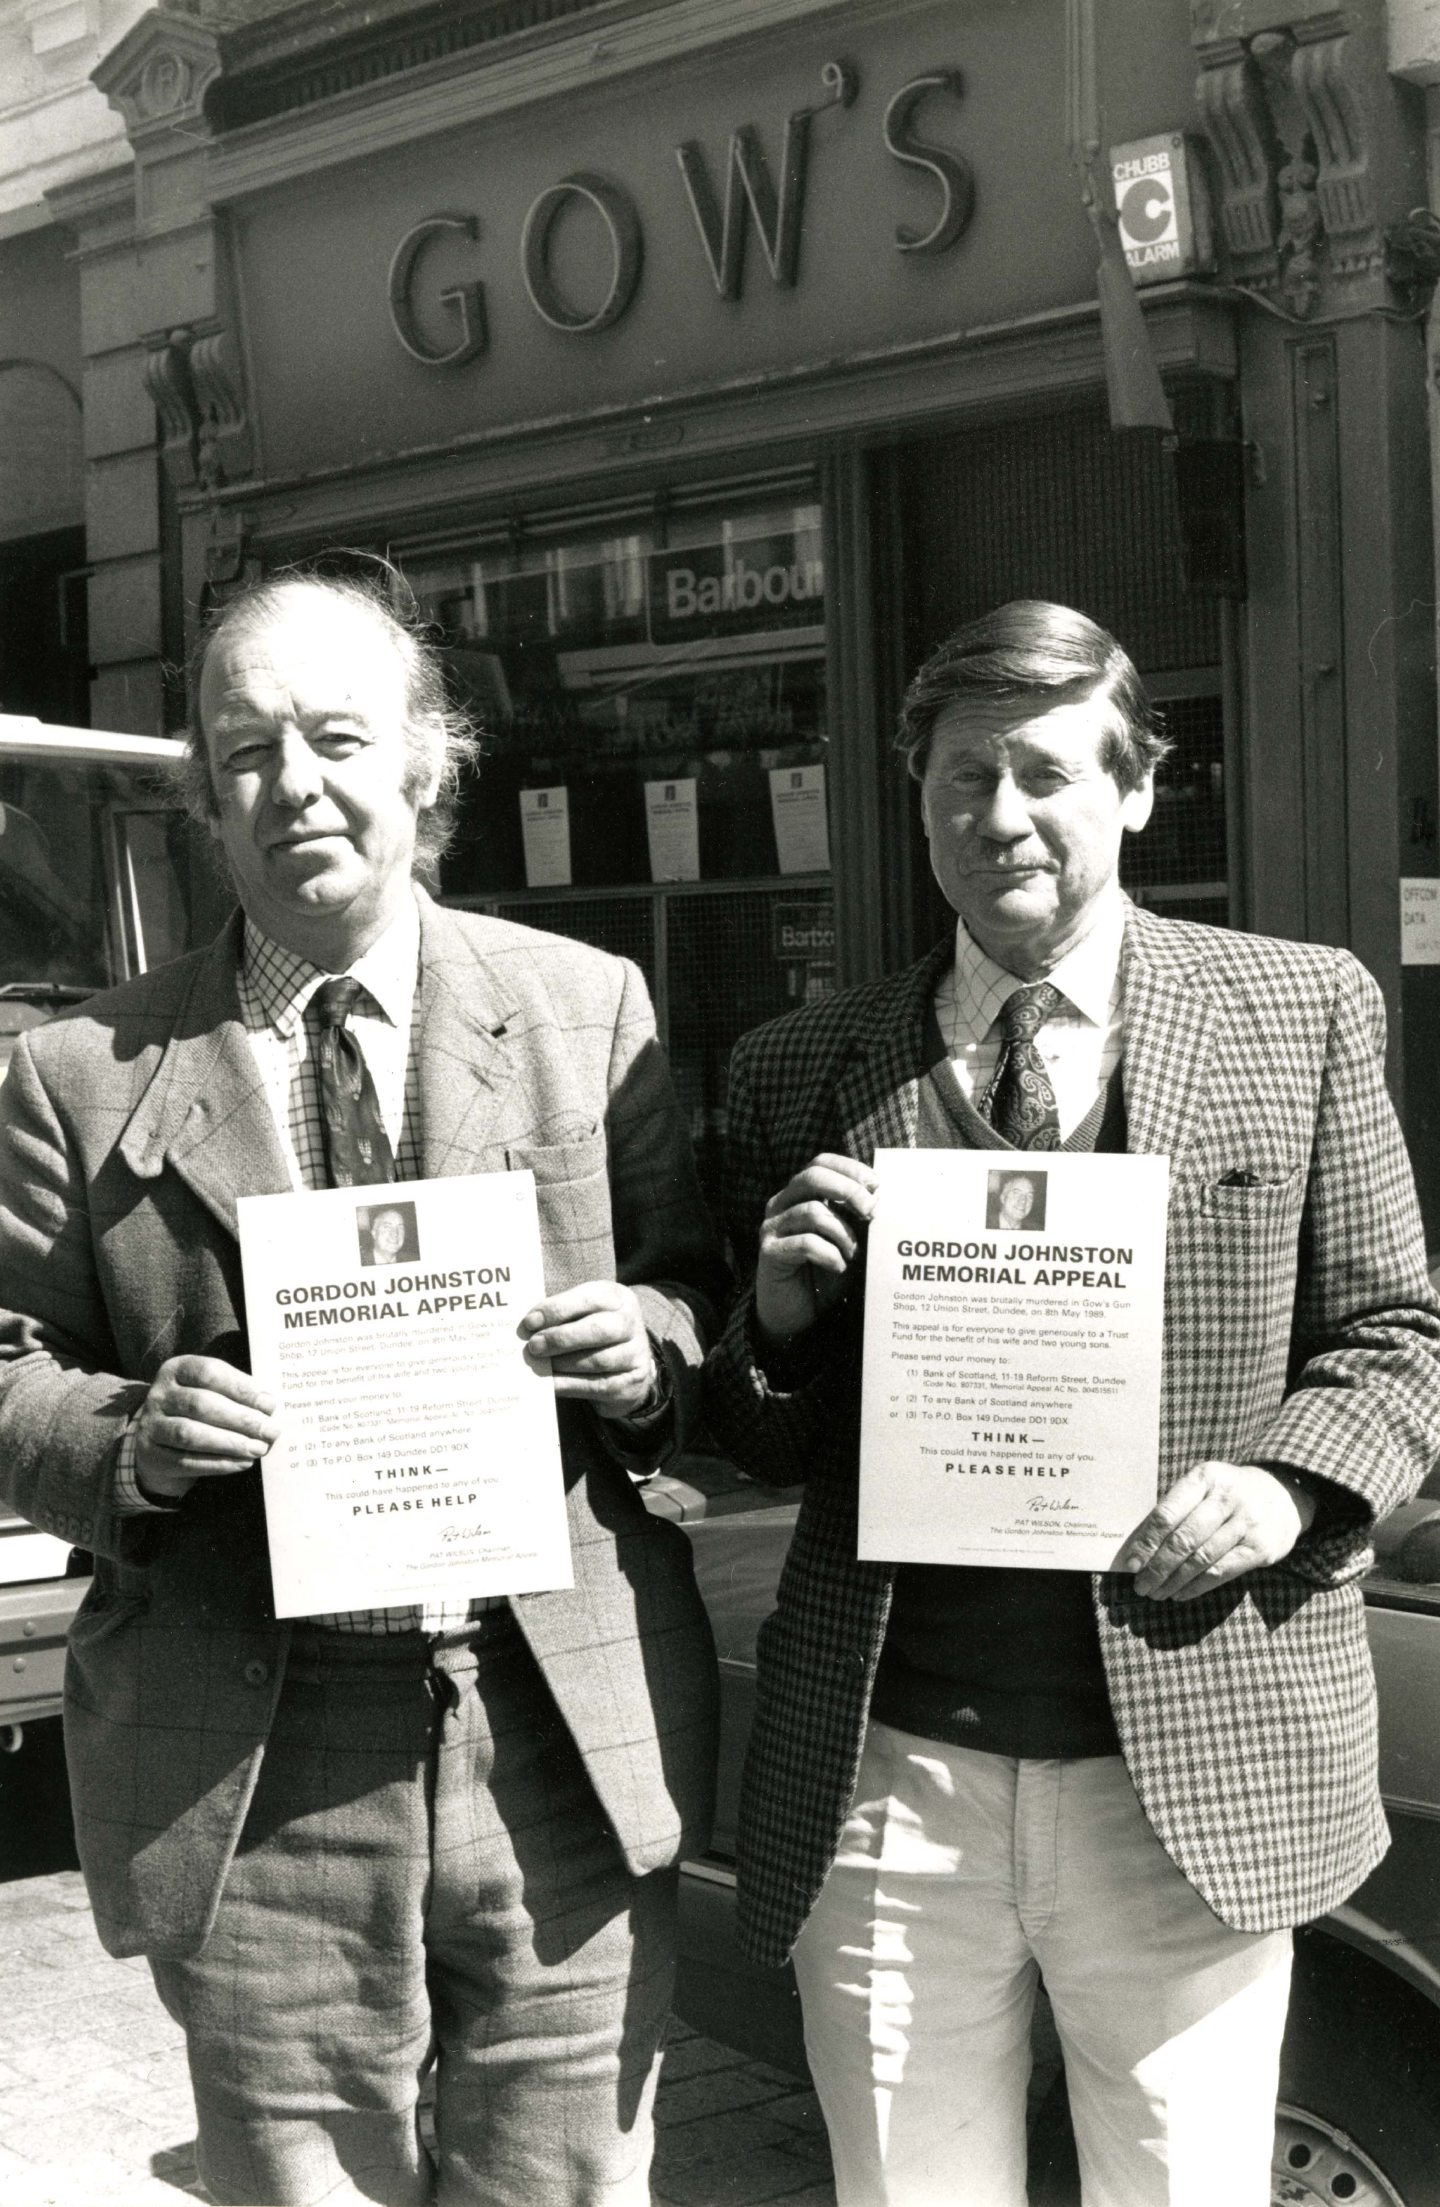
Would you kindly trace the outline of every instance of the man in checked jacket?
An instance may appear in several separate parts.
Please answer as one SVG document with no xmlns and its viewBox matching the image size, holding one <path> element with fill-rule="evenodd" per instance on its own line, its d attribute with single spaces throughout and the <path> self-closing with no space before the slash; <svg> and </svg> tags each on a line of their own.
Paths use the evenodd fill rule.
<svg viewBox="0 0 1440 2207">
<path fill-rule="evenodd" d="M 436 844 L 456 736 L 435 654 L 364 587 L 291 575 L 264 582 L 228 605 L 203 652 L 194 778 L 243 908 L 214 944 L 21 1039 L 0 1109 L 0 1482 L 33 1522 L 96 1552 L 95 1577 L 72 1627 L 64 1716 L 79 1848 L 100 1934 L 112 1954 L 147 1956 L 164 2001 L 186 2030 L 207 2196 L 234 2206 L 646 2207 L 655 2073 L 673 1976 L 677 1861 L 705 1840 L 714 1754 L 714 1656 L 682 1533 L 646 1514 L 629 1474 L 676 1448 L 720 1271 L 642 979 L 632 966 L 577 943 L 436 907 L 411 879 Z M 554 1376 L 575 1582 L 565 1591 L 440 1599 L 279 1623 L 273 1613 L 258 1462 L 278 1433 L 277 1405 L 250 1376 L 235 1210 L 239 1195 L 514 1169 L 535 1176 L 546 1299 L 517 1318 L 528 1356 Z M 436 2062 L 436 2166 L 417 2127 L 417 2089 Z"/>
<path fill-rule="evenodd" d="M 955 933 L 909 973 L 798 1011 L 742 1040 L 731 1071 L 729 1224 L 749 1286 L 708 1366 L 712 1424 L 744 1465 L 806 1489 L 775 1612 L 765 1625 L 739 1835 L 742 1934 L 761 1961 L 793 1955 L 844 2207 L 1024 2207 L 1030 2008 L 1043 1973 L 1063 2045 L 1087 2207 L 1263 2206 L 1295 1924 L 1335 1906 L 1365 1878 L 1387 1844 L 1376 1776 L 1373 1684 L 1359 1587 L 1372 1523 L 1413 1491 L 1440 1446 L 1440 1308 L 1428 1285 L 1414 1185 L 1382 1079 L 1382 1005 L 1376 986 L 1348 953 L 1173 922 L 1135 909 L 1117 887 L 1121 838 L 1146 824 L 1162 743 L 1132 664 L 1110 635 L 1067 608 L 1022 601 L 960 630 L 914 678 L 901 721 L 937 879 L 958 916 Z M 856 1561 L 860 1314 L 875 1148 L 909 1145 L 1166 1153 L 1171 1167 L 1158 1502 L 1103 1575 Z"/>
</svg>

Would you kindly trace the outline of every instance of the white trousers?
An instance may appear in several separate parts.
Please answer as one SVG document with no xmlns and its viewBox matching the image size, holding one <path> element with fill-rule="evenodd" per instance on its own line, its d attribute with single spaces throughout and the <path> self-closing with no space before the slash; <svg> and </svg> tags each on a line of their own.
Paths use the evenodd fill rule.
<svg viewBox="0 0 1440 2207">
<path fill-rule="evenodd" d="M 833 2147 L 839 2207 L 1025 2207 L 1025 2106 L 1034 1990 L 1042 1973 L 1062 2045 L 1087 2207 L 1267 2207 L 1274 2113 L 1291 1962 L 1290 1933 L 1244 1934 L 1223 1926 L 1170 1861 L 1151 1830 L 1119 1756 L 1067 1761 L 1022 1760 L 955 1748 L 872 1722 L 839 1854 L 795 1952 L 809 2058 Z"/>
</svg>

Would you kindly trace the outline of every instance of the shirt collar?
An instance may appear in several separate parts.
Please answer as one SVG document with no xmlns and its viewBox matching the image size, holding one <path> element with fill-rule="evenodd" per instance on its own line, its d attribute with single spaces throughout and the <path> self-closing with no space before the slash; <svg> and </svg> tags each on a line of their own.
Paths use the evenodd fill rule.
<svg viewBox="0 0 1440 2207">
<path fill-rule="evenodd" d="M 1044 976 L 1082 1016 L 1101 1028 L 1108 1025 L 1117 995 L 1124 931 L 1125 904 L 1117 886 L 1103 896 L 1095 920 L 1080 941 Z M 977 1021 L 984 1018 L 971 1038 L 978 1040 L 988 1033 L 1009 997 L 1025 983 L 990 957 L 971 936 L 963 920 L 957 919 L 954 988 L 957 1003 L 973 1005 Z"/>
<path fill-rule="evenodd" d="M 265 1022 L 285 1038 L 298 1026 L 313 995 L 330 975 L 302 955 L 270 939 L 247 917 L 245 921 L 242 960 L 245 988 Z M 420 923 L 415 897 L 408 896 L 392 925 L 345 971 L 362 984 L 379 1013 L 397 1028 L 408 1032 L 418 981 Z"/>
</svg>

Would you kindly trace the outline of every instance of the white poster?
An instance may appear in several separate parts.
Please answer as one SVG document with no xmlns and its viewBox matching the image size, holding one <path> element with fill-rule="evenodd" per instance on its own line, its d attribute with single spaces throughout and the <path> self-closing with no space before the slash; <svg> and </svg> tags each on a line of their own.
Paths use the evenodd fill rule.
<svg viewBox="0 0 1440 2207">
<path fill-rule="evenodd" d="M 541 789 L 524 789 L 519 792 L 527 888 L 569 886 L 572 878 L 568 790 L 563 784 Z"/>
<path fill-rule="evenodd" d="M 800 768 L 773 768 L 769 770 L 770 795 L 780 874 L 784 875 L 828 870 L 830 865 L 826 804 L 825 767 L 818 765 Z"/>
<path fill-rule="evenodd" d="M 1156 1501 L 1168 1167 L 1166 1157 L 1045 1152 L 877 1151 L 878 1194 L 866 1259 L 859 1556 L 873 1560 L 1103 1570 Z"/>
<path fill-rule="evenodd" d="M 1440 965 L 1440 877 L 1408 877 L 1400 881 L 1401 909 L 1401 965 Z"/>
<path fill-rule="evenodd" d="M 646 819 L 651 879 L 656 882 L 699 880 L 700 874 L 698 831 L 697 782 L 694 778 L 645 782 Z"/>
<path fill-rule="evenodd" d="M 238 1199 L 252 1370 L 278 1398 L 282 1435 L 261 1463 L 276 1609 L 282 1617 L 568 1587 L 573 1583 L 552 1380 L 525 1362 L 517 1322 L 545 1293 L 533 1175 L 518 1171 Z"/>
</svg>

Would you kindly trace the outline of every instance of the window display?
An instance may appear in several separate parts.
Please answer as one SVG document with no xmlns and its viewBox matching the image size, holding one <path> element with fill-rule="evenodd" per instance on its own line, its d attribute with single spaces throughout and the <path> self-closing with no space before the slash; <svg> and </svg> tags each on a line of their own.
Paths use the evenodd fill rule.
<svg viewBox="0 0 1440 2207">
<path fill-rule="evenodd" d="M 686 510 L 571 534 L 533 532 L 399 558 L 421 609 L 441 637 L 454 691 L 483 733 L 484 755 L 441 877 L 446 900 L 496 911 L 624 953 L 646 971 L 706 1179 L 714 1193 L 729 1047 L 743 1030 L 833 986 L 833 925 L 829 892 L 824 635 L 825 582 L 819 504 L 789 501 L 737 510 Z"/>
</svg>

